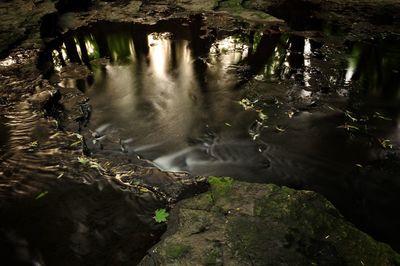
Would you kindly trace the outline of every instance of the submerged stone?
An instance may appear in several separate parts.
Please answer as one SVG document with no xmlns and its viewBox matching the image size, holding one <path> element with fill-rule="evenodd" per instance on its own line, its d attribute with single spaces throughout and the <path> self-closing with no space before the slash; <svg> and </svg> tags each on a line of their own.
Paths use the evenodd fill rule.
<svg viewBox="0 0 400 266">
<path fill-rule="evenodd" d="M 330 202 L 316 192 L 296 190 L 269 184 L 252 184 L 225 179 L 210 178 L 211 191 L 180 202 L 172 211 L 168 225 L 168 229 L 158 244 L 153 247 L 139 265 L 300 265 L 400 265 L 400 256 L 387 245 L 376 241 L 346 221 Z"/>
</svg>

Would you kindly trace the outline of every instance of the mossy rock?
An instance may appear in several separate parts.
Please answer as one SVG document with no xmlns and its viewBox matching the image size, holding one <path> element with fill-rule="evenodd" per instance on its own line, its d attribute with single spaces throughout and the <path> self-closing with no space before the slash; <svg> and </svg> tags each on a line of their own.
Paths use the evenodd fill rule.
<svg viewBox="0 0 400 266">
<path fill-rule="evenodd" d="M 295 190 L 268 184 L 253 184 L 234 181 L 229 178 L 222 178 L 212 177 L 209 181 L 211 185 L 210 191 L 189 199 L 181 201 L 171 212 L 171 218 L 168 223 L 168 229 L 160 242 L 153 247 L 139 265 L 279 265 L 330 265 L 334 266 L 347 265 L 378 265 L 383 266 L 400 265 L 400 255 L 391 249 L 388 245 L 376 241 L 347 222 L 328 200 L 315 192 Z"/>
<path fill-rule="evenodd" d="M 244 20 L 252 22 L 263 23 L 269 23 L 273 22 L 277 23 L 282 23 L 283 21 L 275 17 L 260 10 L 253 9 L 251 8 L 247 8 L 248 6 L 245 1 L 239 0 L 223 0 L 219 1 L 216 1 L 215 6 L 215 10 L 228 12 L 229 14 Z"/>
</svg>

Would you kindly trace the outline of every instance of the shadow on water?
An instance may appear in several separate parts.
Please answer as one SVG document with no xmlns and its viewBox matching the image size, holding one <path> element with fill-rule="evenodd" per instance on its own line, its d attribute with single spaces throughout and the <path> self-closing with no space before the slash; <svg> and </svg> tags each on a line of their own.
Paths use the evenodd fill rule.
<svg viewBox="0 0 400 266">
<path fill-rule="evenodd" d="M 151 219 L 150 208 L 161 207 L 160 204 L 151 199 L 140 196 L 136 196 L 108 183 L 96 182 L 90 186 L 71 181 L 60 179 L 51 183 L 47 182 L 47 190 L 36 197 L 17 197 L 2 204 L 0 213 L 2 218 L 0 233 L 0 258 L 3 265 L 17 266 L 22 265 L 136 265 L 144 255 L 149 247 L 153 246 L 159 239 L 160 235 L 165 228 L 155 224 Z"/>
<path fill-rule="evenodd" d="M 127 157 L 142 157 L 163 170 L 186 171 L 198 175 L 227 175 L 250 182 L 271 182 L 292 187 L 315 190 L 325 195 L 352 221 L 375 237 L 388 242 L 398 249 L 399 243 L 392 234 L 400 222 L 390 207 L 399 201 L 398 190 L 398 149 L 400 145 L 399 116 L 399 39 L 395 37 L 364 42 L 347 43 L 345 51 L 326 52 L 329 47 L 324 40 L 277 33 L 272 31 L 264 32 L 230 33 L 213 30 L 207 33 L 202 26 L 199 18 L 188 21 L 177 20 L 160 22 L 154 25 L 99 23 L 67 33 L 48 46 L 48 53 L 43 55 L 43 69 L 55 69 L 49 79 L 60 87 L 80 89 L 89 97 L 93 110 L 89 125 L 83 132 L 94 155 L 109 156 L 122 153 Z M 73 70 L 74 63 L 86 65 L 92 73 L 88 76 L 77 78 Z"/>
<path fill-rule="evenodd" d="M 7 150 L 7 145 L 9 137 L 9 133 L 7 128 L 6 125 L 6 120 L 4 117 L 0 116 L 0 163 L 1 163 L 5 154 Z"/>
</svg>

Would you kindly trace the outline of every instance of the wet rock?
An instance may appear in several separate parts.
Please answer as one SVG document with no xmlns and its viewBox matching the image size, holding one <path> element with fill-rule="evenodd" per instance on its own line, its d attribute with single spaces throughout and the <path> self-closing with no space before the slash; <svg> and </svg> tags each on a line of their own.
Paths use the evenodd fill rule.
<svg viewBox="0 0 400 266">
<path fill-rule="evenodd" d="M 28 101 L 36 108 L 40 110 L 43 109 L 47 109 L 48 106 L 52 105 L 59 100 L 60 96 L 60 92 L 50 85 L 47 81 L 43 81 L 41 85 L 36 87 L 36 93 L 29 97 Z"/>
<path fill-rule="evenodd" d="M 56 5 L 56 8 L 61 12 L 76 11 L 80 11 L 85 10 L 91 6 L 92 4 L 92 0 L 83 0 L 79 1 L 67 0 L 59 0 Z"/>
<path fill-rule="evenodd" d="M 300 191 L 268 184 L 252 184 L 234 181 L 228 178 L 210 178 L 211 191 L 180 202 L 171 213 L 167 231 L 160 242 L 150 250 L 148 255 L 141 261 L 140 265 L 184 265 L 188 264 L 199 265 L 318 265 L 387 265 L 400 265 L 400 255 L 395 252 L 387 245 L 376 241 L 347 222 L 328 200 L 316 193 L 309 191 Z"/>
<path fill-rule="evenodd" d="M 299 30 L 310 29 L 319 30 L 323 30 L 327 33 L 332 32 L 333 28 L 338 27 L 354 33 L 359 34 L 366 32 L 387 30 L 388 31 L 398 32 L 398 26 L 400 22 L 399 12 L 400 8 L 399 2 L 395 0 L 376 1 L 372 0 L 355 1 L 333 0 L 326 1 L 316 0 L 256 0 L 254 1 L 246 1 L 245 6 L 250 9 L 261 10 L 284 20 L 293 28 Z"/>
<path fill-rule="evenodd" d="M 215 6 L 216 1 L 214 0 L 197 1 L 193 0 L 176 0 L 175 3 L 180 6 L 189 11 L 211 11 L 215 8 L 216 4 Z"/>
<path fill-rule="evenodd" d="M 244 1 L 231 0 L 227 1 L 218 1 L 216 5 L 215 9 L 219 11 L 224 11 L 234 16 L 247 21 L 259 23 L 284 23 L 283 21 L 273 16 L 262 11 L 250 8 L 245 8 L 247 7 L 241 3 Z"/>
<path fill-rule="evenodd" d="M 20 43 L 31 35 L 36 30 L 40 23 L 42 17 L 46 14 L 54 12 L 54 3 L 47 1 L 38 2 L 18 0 L 3 2 L 0 3 L 0 14 L 1 18 L 0 25 L 0 57 L 4 57 L 11 48 Z"/>
</svg>

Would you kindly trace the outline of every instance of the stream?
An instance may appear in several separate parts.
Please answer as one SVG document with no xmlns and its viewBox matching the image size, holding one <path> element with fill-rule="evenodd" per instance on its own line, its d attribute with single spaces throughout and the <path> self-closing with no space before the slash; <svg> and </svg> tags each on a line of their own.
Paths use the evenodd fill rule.
<svg viewBox="0 0 400 266">
<path fill-rule="evenodd" d="M 319 192 L 331 201 L 350 222 L 376 239 L 388 243 L 399 252 L 400 242 L 395 233 L 400 225 L 400 221 L 395 210 L 399 201 L 400 139 L 400 35 L 383 33 L 369 38 L 351 38 L 334 25 L 324 25 L 317 19 L 299 21 L 288 13 L 283 16 L 292 29 L 249 27 L 244 23 L 235 22 L 232 28 L 222 29 L 207 22 L 207 16 L 199 15 L 163 20 L 150 24 L 98 21 L 52 37 L 50 33 L 44 35 L 45 46 L 40 53 L 37 67 L 45 79 L 19 81 L 28 71 L 10 69 L 28 58 L 22 54 L 17 60 L 6 58 L 0 62 L 5 71 L 9 88 L 39 88 L 48 82 L 59 91 L 40 112 L 31 112 L 30 105 L 23 101 L 17 105 L 8 105 L 6 97 L 0 99 L 0 107 L 8 108 L 8 114 L 0 117 L 0 193 L 2 200 L 0 238 L 0 247 L 9 258 L 19 258 L 8 265 L 83 265 L 133 265 L 141 260 L 148 249 L 157 243 L 165 229 L 165 224 L 158 224 L 153 220 L 154 211 L 180 199 L 204 191 L 203 176 L 227 176 L 246 182 L 269 183 Z M 73 117 L 78 112 L 82 117 Z"/>
<path fill-rule="evenodd" d="M 400 58 L 400 40 L 398 36 L 384 35 L 374 39 L 342 42 L 339 36 L 316 33 L 282 33 L 271 31 L 248 31 L 234 30 L 230 32 L 204 27 L 199 18 L 190 20 L 170 20 L 151 25 L 101 22 L 68 32 L 48 45 L 43 61 L 52 63 L 53 69 L 48 79 L 59 88 L 76 88 L 88 96 L 92 112 L 88 123 L 83 132 L 93 156 L 111 158 L 139 158 L 144 165 L 167 171 L 186 172 L 195 175 L 209 175 L 228 176 L 248 182 L 274 183 L 300 189 L 315 190 L 330 199 L 349 220 L 378 239 L 386 241 L 398 248 L 398 240 L 392 236 L 399 222 L 392 209 L 400 199 L 397 192 L 400 186 L 395 174 L 398 168 L 398 148 L 400 144 L 399 110 L 400 92 L 399 66 Z M 88 74 L 82 76 L 82 65 Z"/>
</svg>

